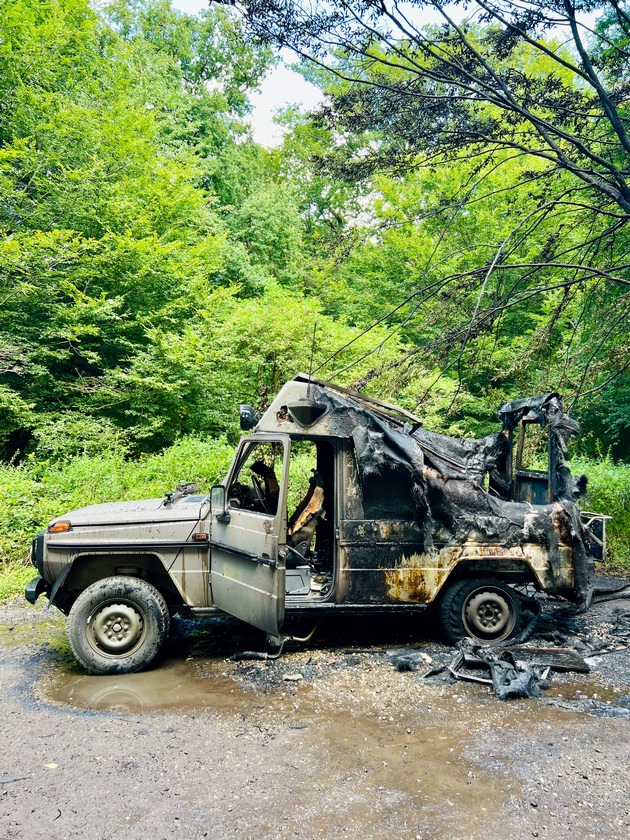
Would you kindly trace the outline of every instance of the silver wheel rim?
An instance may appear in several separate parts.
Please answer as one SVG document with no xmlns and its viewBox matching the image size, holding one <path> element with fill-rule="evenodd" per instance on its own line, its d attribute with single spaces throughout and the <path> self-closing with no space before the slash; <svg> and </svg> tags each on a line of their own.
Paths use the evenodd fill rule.
<svg viewBox="0 0 630 840">
<path fill-rule="evenodd" d="M 462 611 L 462 620 L 467 633 L 472 637 L 484 640 L 500 641 L 508 637 L 515 628 L 517 617 L 512 604 L 508 596 L 500 590 L 484 588 L 473 591 L 465 601 Z"/>
<path fill-rule="evenodd" d="M 144 640 L 146 633 L 146 622 L 143 613 L 132 603 L 121 601 L 113 601 L 100 606 L 87 618 L 87 638 L 92 648 L 100 654 L 113 657 L 128 656 L 140 647 Z"/>
</svg>

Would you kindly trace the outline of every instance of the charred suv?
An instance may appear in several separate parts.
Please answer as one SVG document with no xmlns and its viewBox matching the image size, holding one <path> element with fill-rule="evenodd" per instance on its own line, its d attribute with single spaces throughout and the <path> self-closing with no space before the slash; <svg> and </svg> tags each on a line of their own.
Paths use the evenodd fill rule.
<svg viewBox="0 0 630 840">
<path fill-rule="evenodd" d="M 58 517 L 33 541 L 32 560 L 40 574 L 27 586 L 26 597 L 33 604 L 42 593 L 68 617 L 68 634 L 75 657 L 91 673 L 135 672 L 154 660 L 169 632 L 170 616 L 178 611 L 200 616 L 223 610 L 278 638 L 287 612 L 309 615 L 423 610 L 430 604 L 451 643 L 467 635 L 483 641 L 502 641 L 518 635 L 534 588 L 588 606 L 594 559 L 602 558 L 604 518 L 582 516 L 576 501 L 584 489 L 586 479 L 572 477 L 565 462 L 567 441 L 579 428 L 563 411 L 560 397 L 554 393 L 510 402 L 500 409 L 501 431 L 480 440 L 452 439 L 423 429 L 419 419 L 399 408 L 301 374 L 285 385 L 260 419 L 249 406 L 241 406 L 241 426 L 252 432 L 243 437 L 224 483 L 204 495 L 187 485 L 161 499 L 89 506 Z M 533 459 L 546 452 L 544 468 Z M 531 443 L 532 434 L 545 439 Z"/>
</svg>

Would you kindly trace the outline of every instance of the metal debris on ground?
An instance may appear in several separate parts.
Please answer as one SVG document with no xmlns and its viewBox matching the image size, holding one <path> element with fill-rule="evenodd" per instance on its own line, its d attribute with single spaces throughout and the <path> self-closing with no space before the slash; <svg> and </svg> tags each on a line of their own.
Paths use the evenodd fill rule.
<svg viewBox="0 0 630 840">
<path fill-rule="evenodd" d="M 518 649 L 508 648 L 499 649 L 484 645 L 469 645 L 464 639 L 449 669 L 452 675 L 457 679 L 481 682 L 491 685 L 496 696 L 502 700 L 516 699 L 525 697 L 536 698 L 542 696 L 542 690 L 549 686 L 548 677 L 550 666 L 540 666 L 531 664 L 518 657 Z M 487 667 L 490 671 L 491 679 L 483 678 L 469 672 L 466 668 L 466 656 L 474 663 L 474 667 Z"/>
<path fill-rule="evenodd" d="M 497 654 L 508 653 L 513 654 L 514 659 L 529 665 L 543 668 L 548 667 L 553 671 L 562 672 L 569 672 L 588 673 L 590 669 L 587 663 L 574 649 L 566 648 L 511 647 L 492 647 L 493 652 Z M 484 659 L 472 651 L 465 648 L 463 652 L 464 664 L 468 667 L 483 667 L 485 663 Z"/>
<path fill-rule="evenodd" d="M 491 684 L 498 699 L 505 700 L 527 697 L 540 697 L 544 689 L 550 686 L 548 676 L 551 671 L 589 673 L 590 667 L 576 651 L 569 648 L 501 647 L 474 644 L 467 640 L 463 640 L 449 668 L 450 673 L 457 679 Z M 491 679 L 470 672 L 484 667 L 490 670 Z"/>
</svg>

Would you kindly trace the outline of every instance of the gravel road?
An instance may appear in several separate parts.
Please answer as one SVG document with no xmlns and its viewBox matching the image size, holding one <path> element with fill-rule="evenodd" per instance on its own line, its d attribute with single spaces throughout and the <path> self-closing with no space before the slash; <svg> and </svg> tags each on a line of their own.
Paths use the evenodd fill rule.
<svg viewBox="0 0 630 840">
<path fill-rule="evenodd" d="M 396 838 L 416 840 L 519 838 L 627 838 L 630 830 L 629 802 L 630 656 L 627 628 L 630 600 L 617 600 L 595 605 L 586 616 L 570 616 L 566 609 L 549 606 L 533 645 L 570 644 L 591 662 L 590 674 L 556 674 L 541 698 L 500 702 L 486 685 L 453 681 L 447 671 L 427 681 L 422 670 L 397 671 L 387 651 L 404 648 L 435 663 L 447 661 L 452 653 L 432 638 L 430 626 L 380 619 L 327 622 L 309 642 L 270 662 L 231 662 L 226 658 L 237 650 L 266 648 L 262 637 L 231 619 L 214 619 L 197 628 L 181 621 L 164 659 L 150 672 L 122 677 L 88 677 L 71 661 L 64 635 L 64 618 L 55 612 L 19 603 L 0 605 L 0 839 L 36 840 L 80 837 L 86 840 L 193 838 Z"/>
</svg>

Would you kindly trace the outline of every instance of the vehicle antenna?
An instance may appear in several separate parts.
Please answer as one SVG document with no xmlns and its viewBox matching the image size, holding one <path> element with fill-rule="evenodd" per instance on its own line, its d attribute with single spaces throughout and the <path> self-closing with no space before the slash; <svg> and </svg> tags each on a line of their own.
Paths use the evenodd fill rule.
<svg viewBox="0 0 630 840">
<path fill-rule="evenodd" d="M 317 322 L 314 323 L 311 350 L 309 366 L 309 383 L 307 389 L 307 396 L 310 400 L 312 395 L 311 392 L 312 384 L 311 380 L 313 367 L 313 360 L 315 345 L 315 339 L 317 326 Z"/>
</svg>

